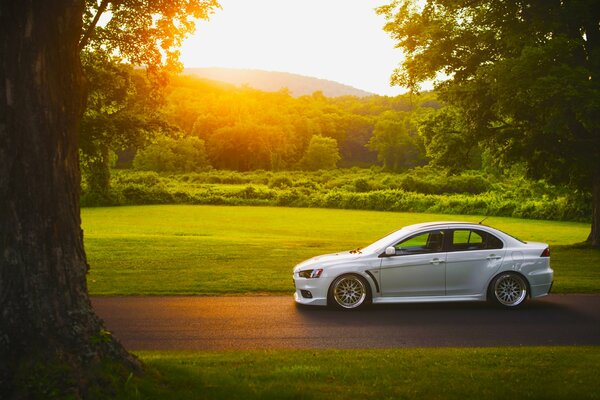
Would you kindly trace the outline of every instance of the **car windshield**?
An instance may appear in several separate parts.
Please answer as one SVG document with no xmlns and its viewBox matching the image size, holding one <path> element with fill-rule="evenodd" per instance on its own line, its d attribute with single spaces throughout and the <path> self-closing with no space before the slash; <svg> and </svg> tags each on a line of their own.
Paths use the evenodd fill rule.
<svg viewBox="0 0 600 400">
<path fill-rule="evenodd" d="M 361 252 L 365 254 L 370 254 L 381 249 L 384 246 L 394 241 L 393 237 L 397 237 L 400 231 L 409 231 L 408 227 L 404 227 L 399 230 L 394 231 L 385 236 L 364 248 L 361 249 Z"/>
</svg>

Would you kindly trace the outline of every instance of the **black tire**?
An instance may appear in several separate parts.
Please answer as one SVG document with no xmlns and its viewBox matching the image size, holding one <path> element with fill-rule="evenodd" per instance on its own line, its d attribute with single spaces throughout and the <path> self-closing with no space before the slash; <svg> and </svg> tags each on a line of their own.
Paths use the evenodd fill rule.
<svg viewBox="0 0 600 400">
<path fill-rule="evenodd" d="M 367 281 L 359 275 L 351 274 L 345 274 L 336 278 L 331 285 L 329 291 L 329 304 L 336 308 L 346 310 L 353 310 L 362 308 L 371 302 L 371 289 Z"/>
<path fill-rule="evenodd" d="M 512 272 L 503 272 L 495 277 L 492 281 L 488 290 L 488 297 L 494 304 L 508 308 L 518 308 L 524 303 L 529 295 L 529 288 L 526 279 L 520 274 Z"/>
</svg>

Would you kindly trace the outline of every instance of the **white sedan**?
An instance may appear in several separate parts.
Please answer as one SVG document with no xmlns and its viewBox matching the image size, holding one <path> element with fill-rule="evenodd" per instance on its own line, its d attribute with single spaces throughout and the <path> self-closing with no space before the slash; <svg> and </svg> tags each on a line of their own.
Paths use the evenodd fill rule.
<svg viewBox="0 0 600 400">
<path fill-rule="evenodd" d="M 533 298 L 548 295 L 553 284 L 553 271 L 550 267 L 549 245 L 543 243 L 523 242 L 494 228 L 479 224 L 459 222 L 434 222 L 407 226 L 386 236 L 365 248 L 314 257 L 299 264 L 293 270 L 296 302 L 307 305 L 333 305 L 343 309 L 355 309 L 367 304 L 456 301 L 477 301 L 490 300 L 505 307 L 518 307 L 529 297 Z"/>
</svg>

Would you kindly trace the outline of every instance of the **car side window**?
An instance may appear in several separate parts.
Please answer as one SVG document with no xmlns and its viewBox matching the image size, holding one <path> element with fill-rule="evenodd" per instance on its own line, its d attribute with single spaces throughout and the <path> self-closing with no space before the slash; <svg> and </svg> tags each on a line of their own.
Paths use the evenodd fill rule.
<svg viewBox="0 0 600 400">
<path fill-rule="evenodd" d="M 489 249 L 498 249 L 503 247 L 502 241 L 489 233 L 482 231 L 467 229 L 457 229 L 453 231 L 450 249 L 452 251 L 469 251 Z"/>
<path fill-rule="evenodd" d="M 487 233 L 486 247 L 484 248 L 489 249 L 502 249 L 504 246 L 503 242 L 500 239 L 493 235 L 489 233 Z"/>
<path fill-rule="evenodd" d="M 445 231 L 437 230 L 423 233 L 410 237 L 398 243 L 394 246 L 396 249 L 396 255 L 404 255 L 425 254 L 441 252 L 443 250 L 444 232 Z"/>
</svg>

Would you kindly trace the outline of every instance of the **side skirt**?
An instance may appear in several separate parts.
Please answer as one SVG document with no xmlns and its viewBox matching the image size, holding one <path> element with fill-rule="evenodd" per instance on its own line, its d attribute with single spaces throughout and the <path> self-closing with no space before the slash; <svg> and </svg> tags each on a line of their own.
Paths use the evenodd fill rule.
<svg viewBox="0 0 600 400">
<path fill-rule="evenodd" d="M 475 301 L 486 301 L 486 295 L 469 295 L 467 296 L 423 296 L 401 297 L 375 297 L 372 299 L 372 303 L 377 304 L 404 303 L 424 303 L 447 302 Z"/>
</svg>

